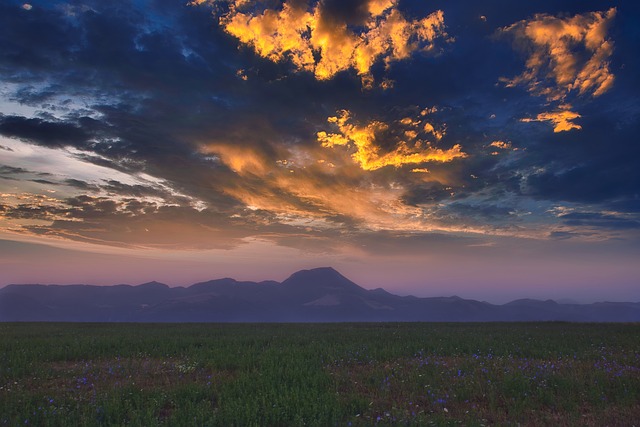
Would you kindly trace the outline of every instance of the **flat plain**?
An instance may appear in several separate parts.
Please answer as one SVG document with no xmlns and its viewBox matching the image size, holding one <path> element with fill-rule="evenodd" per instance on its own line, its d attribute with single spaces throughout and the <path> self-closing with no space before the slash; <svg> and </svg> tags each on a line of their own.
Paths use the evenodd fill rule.
<svg viewBox="0 0 640 427">
<path fill-rule="evenodd" d="M 467 426 L 512 425 L 534 426 L 547 425 L 627 426 L 640 425 L 640 324 L 502 323 L 209 324 L 0 323 L 0 426 L 111 426 L 118 425 L 277 426 L 462 425 Z"/>
</svg>

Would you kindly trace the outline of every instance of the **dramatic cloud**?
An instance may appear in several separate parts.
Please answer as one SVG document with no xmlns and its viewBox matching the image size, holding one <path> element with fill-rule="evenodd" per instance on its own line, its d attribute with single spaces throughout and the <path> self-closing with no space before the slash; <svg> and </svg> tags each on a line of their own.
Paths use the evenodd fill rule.
<svg viewBox="0 0 640 427">
<path fill-rule="evenodd" d="M 351 157 L 363 170 L 372 171 L 388 166 L 400 167 L 404 165 L 412 165 L 430 162 L 450 162 L 457 158 L 463 158 L 467 156 L 462 150 L 461 146 L 457 144 L 448 149 L 434 147 L 434 143 L 426 138 L 430 135 L 436 141 L 442 139 L 443 131 L 437 131 L 430 122 L 406 118 L 401 120 L 392 127 L 382 121 L 372 121 L 362 125 L 354 124 L 349 111 L 343 110 L 336 116 L 328 118 L 328 122 L 336 125 L 339 133 L 318 132 L 317 136 L 318 140 L 324 147 L 331 148 L 338 146 L 353 146 L 355 150 Z M 394 135 L 392 131 L 400 127 L 404 127 L 402 133 Z M 392 147 L 385 150 L 380 142 L 385 137 L 384 145 Z"/>
<path fill-rule="evenodd" d="M 514 37 L 514 44 L 518 49 L 528 53 L 525 72 L 512 79 L 505 79 L 508 85 L 513 86 L 521 84 L 527 85 L 532 93 L 544 96 L 553 101 L 563 101 L 571 92 L 576 92 L 580 95 L 591 95 L 596 97 L 608 91 L 613 86 L 614 78 L 609 66 L 614 44 L 606 35 L 616 14 L 616 7 L 606 11 L 585 13 L 568 18 L 560 18 L 544 14 L 537 14 L 533 19 L 520 21 L 500 31 Z"/>
<path fill-rule="evenodd" d="M 26 118 L 19 116 L 5 116 L 0 113 L 0 135 L 2 135 L 36 142 L 48 146 L 55 146 L 74 145 L 84 142 L 88 139 L 88 135 L 84 130 L 73 124 L 62 122 L 52 122 L 37 118 Z"/>
<path fill-rule="evenodd" d="M 558 255 L 557 244 L 575 245 L 609 260 L 619 252 L 636 262 L 640 239 L 639 158 L 640 111 L 637 8 L 629 2 L 514 2 L 504 5 L 466 0 L 443 4 L 417 0 L 197 0 L 192 2 L 99 0 L 29 2 L 10 0 L 0 4 L 0 238 L 103 251 L 152 253 L 181 260 L 198 256 L 210 270 L 213 257 L 217 266 L 236 265 L 241 272 L 260 258 L 263 267 L 283 253 L 282 274 L 295 270 L 290 261 L 348 265 L 356 272 L 377 264 L 383 256 L 400 271 L 415 271 L 415 283 L 428 283 L 434 268 L 467 271 L 481 253 L 492 253 L 483 268 L 498 272 L 506 269 L 505 257 L 528 251 Z M 596 241 L 616 250 L 598 252 Z M 518 283 L 517 276 L 503 282 Z"/>
<path fill-rule="evenodd" d="M 524 118 L 520 120 L 523 122 L 532 122 L 536 121 L 541 122 L 551 122 L 554 126 L 554 132 L 556 133 L 566 131 L 583 129 L 581 128 L 583 127 L 573 122 L 573 120 L 580 118 L 580 114 L 573 112 L 568 109 L 562 109 L 557 111 L 541 113 L 536 116 L 536 118 Z"/>
<path fill-rule="evenodd" d="M 382 60 L 388 67 L 392 62 L 407 59 L 415 52 L 433 50 L 436 39 L 447 37 L 444 28 L 444 16 L 442 11 L 434 12 L 421 19 L 408 20 L 397 7 L 397 0 L 365 0 L 342 3 L 337 0 L 310 3 L 306 1 L 285 1 L 280 8 L 272 9 L 266 7 L 260 12 L 261 1 L 232 0 L 229 5 L 229 11 L 219 18 L 222 28 L 242 43 L 252 47 L 258 55 L 276 62 L 286 59 L 291 61 L 297 71 L 309 71 L 319 80 L 328 80 L 341 71 L 354 69 L 361 78 L 364 87 L 373 86 L 372 66 Z M 382 87 L 390 87 L 389 81 L 382 81 Z M 205 1 L 197 1 L 192 4 L 201 4 Z"/>
<path fill-rule="evenodd" d="M 282 159 L 274 161 L 262 153 L 250 150 L 239 151 L 229 146 L 215 144 L 201 148 L 203 152 L 220 157 L 220 161 L 234 170 L 242 178 L 222 185 L 226 193 L 239 200 L 247 207 L 243 217 L 249 212 L 264 215 L 264 220 L 300 228 L 301 232 L 309 233 L 313 230 L 325 233 L 333 230 L 352 233 L 360 229 L 404 229 L 406 225 L 402 218 L 416 215 L 417 209 L 405 206 L 401 201 L 403 190 L 400 186 L 370 179 L 360 169 L 346 163 L 338 156 L 320 156 L 316 148 L 280 152 Z"/>
</svg>

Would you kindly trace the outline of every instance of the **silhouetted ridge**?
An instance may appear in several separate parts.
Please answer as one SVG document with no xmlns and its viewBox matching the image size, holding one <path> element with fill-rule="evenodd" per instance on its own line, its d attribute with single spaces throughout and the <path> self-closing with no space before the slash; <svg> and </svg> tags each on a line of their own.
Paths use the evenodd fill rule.
<svg viewBox="0 0 640 427">
<path fill-rule="evenodd" d="M 550 299 L 546 300 L 526 299 L 518 299 L 505 304 L 505 306 L 526 306 L 530 305 L 551 306 L 555 306 L 559 304 L 555 301 Z"/>
<path fill-rule="evenodd" d="M 521 299 L 502 305 L 465 299 L 456 296 L 427 298 L 397 296 L 382 289 L 365 290 L 332 268 L 326 267 L 296 272 L 281 283 L 270 281 L 259 282 L 239 281 L 229 278 L 201 282 L 188 287 L 170 287 L 158 282 L 150 282 L 135 286 L 126 285 L 104 286 L 74 285 L 10 285 L 0 289 L 0 321 L 145 322 L 335 322 L 358 321 L 576 321 L 599 322 L 640 322 L 640 303 L 624 303 L 606 302 L 590 304 L 560 304 L 552 300 Z"/>
<path fill-rule="evenodd" d="M 224 279 L 219 279 L 196 283 L 187 288 L 190 294 L 197 292 L 214 292 L 227 291 L 237 285 L 238 282 L 234 279 L 228 278 L 222 278 Z"/>
</svg>

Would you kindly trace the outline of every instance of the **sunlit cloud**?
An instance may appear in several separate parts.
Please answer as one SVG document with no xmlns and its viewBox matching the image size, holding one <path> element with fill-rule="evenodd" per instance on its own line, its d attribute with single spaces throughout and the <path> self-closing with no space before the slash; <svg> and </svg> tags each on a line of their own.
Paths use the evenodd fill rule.
<svg viewBox="0 0 640 427">
<path fill-rule="evenodd" d="M 104 196 L 115 197 L 124 189 L 138 189 L 134 194 L 126 194 L 126 196 L 135 196 L 141 198 L 152 197 L 154 202 L 160 206 L 165 205 L 175 205 L 175 199 L 186 201 L 194 206 L 202 206 L 203 202 L 174 189 L 168 181 L 139 171 L 128 173 L 95 163 L 100 160 L 109 160 L 93 152 L 80 150 L 70 147 L 62 149 L 55 149 L 24 143 L 22 141 L 0 138 L 7 146 L 8 152 L 3 154 L 0 162 L 20 164 L 28 168 L 26 175 L 21 178 L 22 182 L 28 179 L 31 192 L 48 190 L 59 193 L 64 197 L 74 194 L 79 188 L 83 191 L 92 191 L 96 194 Z M 36 179 L 46 177 L 46 182 Z M 20 184 L 24 188 L 30 189 L 24 184 Z M 38 172 L 28 172 L 32 169 Z M 57 189 L 51 190 L 51 185 Z M 140 194 L 141 190 L 147 194 Z"/>
<path fill-rule="evenodd" d="M 447 150 L 429 147 L 426 138 L 436 141 L 434 135 L 423 131 L 425 117 L 418 112 L 415 117 L 405 117 L 387 126 L 383 132 L 390 137 L 392 129 L 398 138 L 409 140 L 407 133 L 416 128 L 416 135 L 410 134 L 413 146 L 423 144 L 419 151 L 397 149 L 385 155 L 381 150 L 377 159 L 370 154 L 360 153 L 365 162 L 362 166 L 345 150 L 328 150 L 320 145 L 281 147 L 277 154 L 267 155 L 257 147 L 240 150 L 229 143 L 215 142 L 201 147 L 202 154 L 217 158 L 237 175 L 219 183 L 225 193 L 240 201 L 247 209 L 238 213 L 242 216 L 252 213 L 259 215 L 266 224 L 281 224 L 293 227 L 307 239 L 337 234 L 347 241 L 360 233 L 383 230 L 398 232 L 417 231 L 460 231 L 460 227 L 444 222 L 421 206 L 410 205 L 405 200 L 407 192 L 414 183 L 440 185 L 441 173 L 432 176 L 426 167 L 418 167 L 405 170 L 401 174 L 369 173 L 383 164 L 399 167 L 405 164 L 414 165 L 426 162 L 442 162 L 462 155 L 458 148 Z M 334 124 L 348 135 L 343 138 L 356 138 L 380 126 L 368 124 L 358 129 L 348 121 L 347 112 L 341 112 Z M 281 240 L 284 236 L 260 234 L 265 238 Z M 372 149 L 377 141 L 373 140 L 361 150 Z M 417 174 L 425 175 L 425 179 L 408 177 Z"/>
<path fill-rule="evenodd" d="M 28 144 L 17 140 L 2 139 L 9 149 L 0 160 L 0 184 L 9 180 L 16 185 L 3 187 L 0 196 L 0 232 L 24 235 L 34 235 L 57 241 L 63 239 L 118 246 L 155 244 L 161 240 L 158 236 L 152 237 L 145 229 L 155 228 L 159 235 L 162 229 L 153 225 L 165 215 L 167 223 L 171 221 L 170 212 L 179 212 L 175 219 L 196 217 L 208 207 L 207 203 L 173 188 L 172 184 L 166 180 L 141 172 L 128 173 L 96 164 L 88 160 L 100 157 L 98 154 L 73 148 L 55 149 Z M 30 169 L 5 166 L 1 162 L 20 164 Z M 188 233 L 185 227 L 185 236 L 196 236 L 198 232 Z"/>
<path fill-rule="evenodd" d="M 490 155 L 496 156 L 500 155 L 500 151 L 496 151 L 499 150 L 504 150 L 502 151 L 511 150 L 516 151 L 517 149 L 512 148 L 512 144 L 511 142 L 507 142 L 500 140 L 496 140 L 492 142 L 486 147 L 494 149 L 493 150 Z"/>
<path fill-rule="evenodd" d="M 254 148 L 250 146 L 242 146 L 226 144 L 211 144 L 206 147 L 205 152 L 214 153 L 216 157 L 233 171 L 241 175 L 248 174 L 258 175 L 259 176 L 264 174 L 266 170 L 266 162 L 269 161 Z"/>
<path fill-rule="evenodd" d="M 262 213 L 264 221 L 298 226 L 305 230 L 323 230 L 344 228 L 345 224 L 358 223 L 360 227 L 371 228 L 391 226 L 390 215 L 399 213 L 402 208 L 400 200 L 403 189 L 399 187 L 392 188 L 388 186 L 375 184 L 365 179 L 363 171 L 353 165 L 343 165 L 340 157 L 322 156 L 320 147 L 298 148 L 280 152 L 280 159 L 275 160 L 253 148 L 248 147 L 242 150 L 216 143 L 202 147 L 203 153 L 219 155 L 222 163 L 234 171 L 238 176 L 221 184 L 225 192 L 241 202 L 249 212 Z"/>
<path fill-rule="evenodd" d="M 109 246 L 166 249 L 190 249 L 231 248 L 241 244 L 241 240 L 249 234 L 240 220 L 235 222 L 218 217 L 212 211 L 199 211 L 189 207 L 173 206 L 161 206 L 132 198 L 119 201 L 106 197 L 80 196 L 64 200 L 44 201 L 32 196 L 32 201 L 13 206 L 4 205 L 0 214 L 0 232 L 29 236 L 38 236 L 49 241 L 69 240 Z"/>
<path fill-rule="evenodd" d="M 502 140 L 497 140 L 488 145 L 491 147 L 493 147 L 505 150 L 510 149 L 512 148 L 512 144 L 510 142 L 500 141 Z"/>
<path fill-rule="evenodd" d="M 404 165 L 413 165 L 430 162 L 450 162 L 458 158 L 467 157 L 459 143 L 448 149 L 437 148 L 432 141 L 427 140 L 429 133 L 436 142 L 442 138 L 443 131 L 436 131 L 431 123 L 405 118 L 393 124 L 394 129 L 391 129 L 389 124 L 376 120 L 363 124 L 355 124 L 349 111 L 341 110 L 337 116 L 329 117 L 327 121 L 337 127 L 338 133 L 330 133 L 323 131 L 317 132 L 317 138 L 323 147 L 330 148 L 341 146 L 354 147 L 355 151 L 351 154 L 352 159 L 364 170 L 371 171 L 390 166 L 398 168 Z M 386 149 L 379 143 L 384 133 L 386 137 L 385 145 L 392 145 L 393 149 Z M 393 135 L 393 131 L 403 125 L 409 128 L 402 131 L 401 135 Z"/>
<path fill-rule="evenodd" d="M 564 110 L 559 110 L 551 112 L 546 112 L 538 114 L 535 118 L 524 118 L 520 120 L 523 122 L 548 122 L 552 123 L 554 127 L 553 131 L 556 133 L 567 131 L 583 129 L 581 126 L 572 121 L 581 117 L 581 115 L 575 112 L 566 109 Z"/>
<path fill-rule="evenodd" d="M 354 70 L 361 78 L 363 86 L 369 88 L 373 86 L 374 80 L 371 71 L 374 64 L 381 61 L 387 66 L 396 61 L 405 60 L 416 52 L 433 51 L 437 39 L 446 39 L 443 11 L 436 11 L 423 18 L 412 20 L 406 18 L 397 6 L 398 0 L 365 0 L 351 13 L 337 14 L 324 2 L 285 1 L 280 8 L 271 9 L 262 1 L 230 0 L 228 12 L 219 17 L 220 24 L 225 31 L 235 37 L 243 44 L 251 47 L 259 55 L 275 62 L 289 59 L 297 71 L 311 72 L 319 80 L 326 80 L 345 70 Z M 383 80 L 381 85 L 385 90 L 392 86 L 391 80 Z M 190 3 L 196 5 L 210 2 L 197 0 Z"/>
<path fill-rule="evenodd" d="M 539 13 L 529 20 L 522 20 L 500 31 L 513 37 L 515 47 L 527 53 L 526 71 L 512 79 L 503 79 L 509 86 L 526 85 L 532 93 L 543 96 L 552 101 L 562 101 L 570 92 L 582 95 L 600 96 L 613 86 L 614 76 L 608 67 L 614 44 L 608 37 L 607 32 L 616 14 L 616 7 L 605 11 L 584 13 L 567 18 L 561 18 Z"/>
</svg>

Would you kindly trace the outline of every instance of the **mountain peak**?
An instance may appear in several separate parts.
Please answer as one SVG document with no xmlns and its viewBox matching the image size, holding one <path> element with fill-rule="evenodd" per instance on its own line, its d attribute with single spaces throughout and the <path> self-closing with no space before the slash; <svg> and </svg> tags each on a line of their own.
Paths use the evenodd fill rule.
<svg viewBox="0 0 640 427">
<path fill-rule="evenodd" d="M 338 289 L 348 291 L 363 291 L 364 289 L 348 279 L 333 268 L 329 267 L 323 267 L 298 271 L 281 283 L 285 288 L 302 289 Z"/>
<path fill-rule="evenodd" d="M 349 281 L 347 278 L 331 267 L 321 267 L 305 270 L 301 270 L 294 273 L 282 283 L 284 284 L 293 281 L 311 281 L 315 282 L 322 281 L 328 282 L 339 281 Z"/>
<path fill-rule="evenodd" d="M 152 282 L 147 282 L 136 286 L 136 287 L 141 288 L 168 288 L 168 285 L 165 284 L 160 282 L 154 281 L 150 281 Z"/>
<path fill-rule="evenodd" d="M 290 276 L 290 278 L 298 276 L 311 276 L 340 277 L 345 278 L 338 271 L 331 267 L 319 267 L 315 268 L 297 271 Z"/>
</svg>

